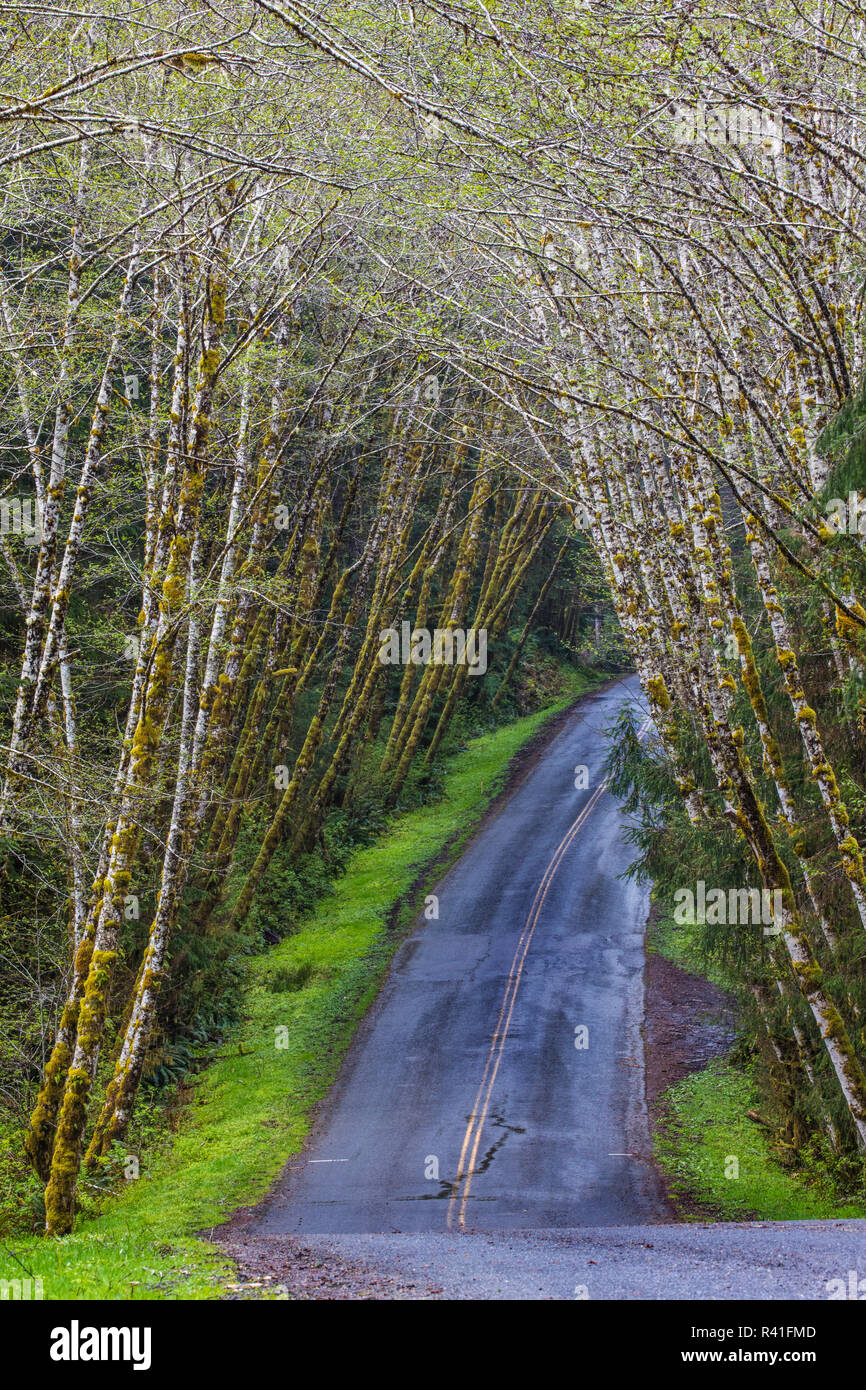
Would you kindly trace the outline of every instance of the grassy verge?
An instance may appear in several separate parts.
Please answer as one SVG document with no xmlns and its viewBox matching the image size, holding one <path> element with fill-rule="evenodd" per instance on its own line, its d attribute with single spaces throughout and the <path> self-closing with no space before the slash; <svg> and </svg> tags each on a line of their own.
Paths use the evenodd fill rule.
<svg viewBox="0 0 866 1390">
<path fill-rule="evenodd" d="M 818 1170 L 789 1171 L 776 1160 L 768 1143 L 767 1132 L 745 1114 L 755 1103 L 755 1086 L 749 1071 L 738 1069 L 726 1060 L 716 1060 L 703 1070 L 687 1078 L 665 1093 L 669 1112 L 655 1139 L 655 1155 L 669 1176 L 674 1194 L 688 1197 L 706 1209 L 702 1219 L 741 1220 L 793 1220 L 866 1216 L 866 1203 L 840 1200 L 829 1175 Z"/>
<path fill-rule="evenodd" d="M 322 902 L 296 932 L 264 955 L 250 959 L 243 1023 L 210 1066 L 195 1079 L 176 1134 L 148 1151 L 139 1175 L 115 1197 L 89 1199 L 72 1235 L 61 1240 L 36 1237 L 0 1243 L 0 1279 L 42 1278 L 46 1299 L 205 1299 L 219 1296 L 231 1267 L 196 1233 L 222 1223 L 236 1209 L 261 1199 L 289 1156 L 299 1150 L 309 1127 L 311 1109 L 332 1083 L 356 1028 L 376 994 L 394 951 L 422 902 L 425 889 L 456 856 L 501 785 L 511 759 L 553 715 L 569 705 L 591 682 L 573 673 L 567 695 L 543 710 L 475 739 L 448 761 L 443 798 L 395 819 L 384 836 L 353 856 L 333 895 Z"/>
<path fill-rule="evenodd" d="M 779 1161 L 766 1130 L 746 1115 L 750 1109 L 760 1111 L 761 1103 L 752 1070 L 735 1056 L 714 1061 L 664 1093 L 662 1117 L 654 1133 L 654 1156 L 667 1177 L 674 1200 L 686 1219 L 748 1220 L 791 1220 L 866 1216 L 866 1201 L 844 1195 L 829 1168 L 827 1153 L 804 1156 L 800 1168 L 788 1168 Z M 733 991 L 733 982 L 721 962 L 707 959 L 699 944 L 699 928 L 677 925 L 663 913 L 653 921 L 648 933 L 647 950 L 659 953 L 684 970 L 704 978 L 723 989 Z"/>
</svg>

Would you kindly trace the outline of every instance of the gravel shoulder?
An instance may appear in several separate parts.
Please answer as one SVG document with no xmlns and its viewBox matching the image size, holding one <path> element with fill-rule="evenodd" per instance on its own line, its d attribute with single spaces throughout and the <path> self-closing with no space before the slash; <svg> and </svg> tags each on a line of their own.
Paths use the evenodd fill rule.
<svg viewBox="0 0 866 1390">
<path fill-rule="evenodd" d="M 425 1233 L 257 1238 L 248 1246 L 239 1237 L 226 1246 L 238 1261 L 243 1287 L 232 1296 L 261 1297 L 279 1284 L 278 1296 L 304 1300 L 695 1300 L 827 1301 L 830 1280 L 848 1281 L 849 1270 L 866 1270 L 866 1221 L 698 1224 L 452 1235 Z"/>
</svg>

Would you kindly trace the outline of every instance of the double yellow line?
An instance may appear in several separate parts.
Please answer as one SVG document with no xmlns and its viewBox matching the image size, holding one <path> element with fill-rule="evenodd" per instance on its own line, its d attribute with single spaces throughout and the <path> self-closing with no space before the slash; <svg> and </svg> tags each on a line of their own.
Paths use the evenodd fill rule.
<svg viewBox="0 0 866 1390">
<path fill-rule="evenodd" d="M 563 857 L 608 786 L 609 779 L 605 778 L 565 834 L 551 857 L 540 882 L 515 951 L 496 1027 L 481 1080 L 463 1140 L 456 1177 L 446 1214 L 447 1228 L 452 1230 L 455 1209 L 459 1201 L 458 1226 L 465 1229 L 465 1215 L 484 1125 L 503 1052 L 525 963 L 539 917 L 551 884 Z M 642 738 L 650 726 L 650 721 L 646 719 L 637 736 Z"/>
</svg>

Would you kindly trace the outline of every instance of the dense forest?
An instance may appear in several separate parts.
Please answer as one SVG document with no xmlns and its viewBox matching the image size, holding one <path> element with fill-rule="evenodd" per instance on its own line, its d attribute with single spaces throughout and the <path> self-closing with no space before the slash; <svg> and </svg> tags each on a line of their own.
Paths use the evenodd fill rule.
<svg viewBox="0 0 866 1390">
<path fill-rule="evenodd" d="M 611 743 L 612 782 L 634 816 L 635 865 L 665 905 L 695 881 L 774 895 L 770 927 L 703 917 L 704 944 L 732 973 L 780 1143 L 819 1151 L 857 1182 L 866 1133 L 866 870 L 866 607 L 862 606 L 866 405 L 863 365 L 865 15 L 852 3 L 648 4 L 443 4 L 145 3 L 130 10 L 111 1 L 92 16 L 38 4 L 4 8 L 0 258 L 2 781 L 0 1000 L 6 1016 L 1 1103 L 26 1131 L 24 1150 L 43 1187 L 46 1231 L 71 1230 L 78 1184 L 124 1139 L 141 1087 L 182 1072 L 191 1046 L 231 1028 L 242 958 L 287 933 L 354 845 L 375 834 L 395 807 L 436 795 L 443 753 L 467 734 L 542 703 L 569 661 L 612 673 L 634 663 L 654 722 L 650 740 L 625 716 Z"/>
</svg>

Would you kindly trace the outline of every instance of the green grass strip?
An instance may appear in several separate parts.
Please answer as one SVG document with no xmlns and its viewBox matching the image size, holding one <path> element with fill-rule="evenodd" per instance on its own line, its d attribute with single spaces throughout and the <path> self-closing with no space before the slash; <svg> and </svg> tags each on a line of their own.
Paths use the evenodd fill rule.
<svg viewBox="0 0 866 1390">
<path fill-rule="evenodd" d="M 693 1215 L 693 1219 L 747 1220 L 790 1220 L 859 1217 L 866 1215 L 863 1202 L 841 1200 L 834 1195 L 828 1176 L 816 1170 L 790 1170 L 782 1166 L 769 1146 L 767 1131 L 745 1114 L 757 1104 L 753 1076 L 720 1058 L 665 1092 L 670 1111 L 655 1136 L 656 1157 L 671 1180 L 675 1195 L 686 1195 L 706 1208 L 703 1217 Z"/>
</svg>

